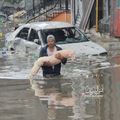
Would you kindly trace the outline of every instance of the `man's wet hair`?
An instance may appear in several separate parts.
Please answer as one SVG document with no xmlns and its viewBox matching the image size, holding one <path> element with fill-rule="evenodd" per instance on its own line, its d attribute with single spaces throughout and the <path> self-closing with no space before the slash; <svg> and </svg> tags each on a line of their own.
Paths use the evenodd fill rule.
<svg viewBox="0 0 120 120">
<path fill-rule="evenodd" d="M 51 39 L 55 41 L 55 36 L 53 35 L 48 35 L 47 38 L 47 42 L 50 38 Z"/>
</svg>

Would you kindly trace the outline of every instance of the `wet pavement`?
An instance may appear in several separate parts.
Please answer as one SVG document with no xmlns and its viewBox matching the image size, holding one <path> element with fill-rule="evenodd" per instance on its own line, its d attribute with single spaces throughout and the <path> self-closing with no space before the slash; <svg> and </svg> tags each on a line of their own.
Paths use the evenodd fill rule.
<svg viewBox="0 0 120 120">
<path fill-rule="evenodd" d="M 31 85 L 28 79 L 28 75 L 33 64 L 36 58 L 32 56 L 25 56 L 21 55 L 21 56 L 10 53 L 1 57 L 0 60 L 0 120 L 119 120 L 120 116 L 119 112 L 120 110 L 120 73 L 120 59 L 118 43 L 115 42 L 114 45 L 111 43 L 100 43 L 104 46 L 107 46 L 107 50 L 110 52 L 108 57 L 93 56 L 95 57 L 87 56 L 83 56 L 79 58 L 73 62 L 69 61 L 65 66 L 62 66 L 62 74 L 63 76 L 46 79 L 43 79 L 40 71 L 33 81 Z"/>
</svg>

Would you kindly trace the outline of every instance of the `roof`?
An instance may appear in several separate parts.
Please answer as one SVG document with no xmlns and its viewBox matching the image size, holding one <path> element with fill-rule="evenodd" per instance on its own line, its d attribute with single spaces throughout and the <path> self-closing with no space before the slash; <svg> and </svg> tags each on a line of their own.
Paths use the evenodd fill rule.
<svg viewBox="0 0 120 120">
<path fill-rule="evenodd" d="M 70 24 L 65 22 L 60 22 L 52 21 L 49 21 L 45 22 L 36 22 L 25 24 L 24 26 L 28 27 L 33 26 L 31 27 L 37 30 L 45 29 L 49 29 L 62 28 L 68 27 L 72 27 L 74 26 Z"/>
</svg>

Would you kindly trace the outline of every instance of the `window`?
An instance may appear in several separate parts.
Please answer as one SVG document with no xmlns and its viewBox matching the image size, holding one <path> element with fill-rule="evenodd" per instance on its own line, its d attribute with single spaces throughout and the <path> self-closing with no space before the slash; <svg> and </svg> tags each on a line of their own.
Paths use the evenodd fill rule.
<svg viewBox="0 0 120 120">
<path fill-rule="evenodd" d="M 55 36 L 56 40 L 56 42 L 60 44 L 75 43 L 88 41 L 88 40 L 82 32 L 73 27 L 68 27 L 70 28 L 65 28 L 53 29 L 43 30 L 41 31 L 43 40 L 46 44 L 47 43 L 46 39 L 49 34 L 51 34 Z"/>
<path fill-rule="evenodd" d="M 29 29 L 30 28 L 24 28 L 17 34 L 16 38 L 17 37 L 27 40 Z"/>
<path fill-rule="evenodd" d="M 44 39 L 45 43 L 47 42 L 47 36 L 51 34 L 55 36 L 56 42 L 61 41 L 65 41 L 66 37 L 65 32 L 61 29 L 53 29 L 49 30 L 45 30 L 41 31 L 43 39 Z"/>
<path fill-rule="evenodd" d="M 40 44 L 39 35 L 38 37 L 38 32 L 36 30 L 32 29 L 31 30 L 29 38 L 29 42 L 30 41 L 34 42 L 35 38 L 37 41 L 38 39 L 37 44 Z"/>
</svg>

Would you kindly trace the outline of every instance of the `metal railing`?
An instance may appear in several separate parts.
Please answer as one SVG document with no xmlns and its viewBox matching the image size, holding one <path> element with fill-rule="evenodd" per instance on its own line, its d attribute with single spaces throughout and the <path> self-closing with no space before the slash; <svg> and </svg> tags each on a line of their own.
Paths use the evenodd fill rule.
<svg viewBox="0 0 120 120">
<path fill-rule="evenodd" d="M 5 38 L 5 34 L 14 30 L 15 28 L 16 27 L 22 24 L 27 23 L 34 21 L 48 21 L 55 17 L 56 16 L 60 14 L 60 13 L 68 10 L 69 12 L 70 4 L 71 3 L 66 3 L 66 0 L 40 0 L 40 3 L 39 4 L 35 4 L 35 6 L 31 9 L 28 10 L 27 8 L 26 13 L 22 18 L 18 19 L 20 21 L 16 21 L 15 19 L 12 21 L 6 21 L 5 23 L 1 22 L 0 23 L 0 40 L 4 40 Z M 69 5 L 66 5 L 67 4 Z"/>
<path fill-rule="evenodd" d="M 36 8 L 36 12 L 38 9 L 39 8 L 39 12 L 37 12 L 38 14 L 33 14 L 35 15 L 26 22 L 27 23 L 34 21 L 49 21 L 50 20 L 62 12 L 67 11 L 69 11 L 69 7 L 67 6 L 69 6 L 69 2 L 66 2 L 66 0 L 59 0 L 55 1 L 57 0 L 53 0 L 50 2 L 49 0 L 49 2 L 45 4 L 46 3 L 42 3 L 41 6 L 37 5 L 40 7 L 36 7 L 38 6 L 34 7 Z M 31 13 L 29 10 L 28 13 L 30 12 Z M 34 13 L 36 13 L 35 11 Z"/>
</svg>

